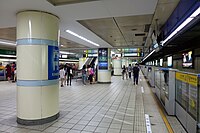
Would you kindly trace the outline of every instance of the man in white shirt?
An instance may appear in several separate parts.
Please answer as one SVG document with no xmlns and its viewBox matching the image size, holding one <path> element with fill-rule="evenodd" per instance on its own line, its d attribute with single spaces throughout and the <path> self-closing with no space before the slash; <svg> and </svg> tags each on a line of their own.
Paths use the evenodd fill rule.
<svg viewBox="0 0 200 133">
<path fill-rule="evenodd" d="M 59 71 L 61 82 L 61 87 L 63 87 L 63 84 L 65 76 L 65 72 L 64 67 L 61 67 L 60 71 Z"/>
</svg>

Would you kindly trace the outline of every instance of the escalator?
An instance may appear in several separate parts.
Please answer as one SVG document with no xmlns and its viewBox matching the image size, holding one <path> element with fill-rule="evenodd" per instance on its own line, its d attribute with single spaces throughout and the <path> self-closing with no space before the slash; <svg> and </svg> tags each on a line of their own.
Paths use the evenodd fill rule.
<svg viewBox="0 0 200 133">
<path fill-rule="evenodd" d="M 84 64 L 82 65 L 81 70 L 84 65 L 87 67 L 87 64 L 88 66 L 91 62 L 93 58 L 87 58 Z"/>
<path fill-rule="evenodd" d="M 97 57 L 93 57 L 90 63 L 90 67 L 91 66 L 97 65 L 95 64 Z"/>
<path fill-rule="evenodd" d="M 84 65 L 87 67 L 88 65 L 93 66 L 98 64 L 96 64 L 97 58 L 98 57 L 95 57 L 91 58 L 87 58 L 87 59 L 83 65 Z M 83 66 L 80 68 L 82 69 Z"/>
</svg>

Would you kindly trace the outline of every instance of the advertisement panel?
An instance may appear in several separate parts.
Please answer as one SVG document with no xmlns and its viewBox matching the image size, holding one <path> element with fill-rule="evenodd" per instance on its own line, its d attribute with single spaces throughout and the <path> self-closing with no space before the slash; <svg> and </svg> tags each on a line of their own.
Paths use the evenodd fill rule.
<svg viewBox="0 0 200 133">
<path fill-rule="evenodd" d="M 106 48 L 100 48 L 98 51 L 98 58 L 99 66 L 99 70 L 108 70 L 108 49 Z"/>
<path fill-rule="evenodd" d="M 59 48 L 56 46 L 48 46 L 48 80 L 52 80 L 60 78 L 59 77 Z"/>
</svg>

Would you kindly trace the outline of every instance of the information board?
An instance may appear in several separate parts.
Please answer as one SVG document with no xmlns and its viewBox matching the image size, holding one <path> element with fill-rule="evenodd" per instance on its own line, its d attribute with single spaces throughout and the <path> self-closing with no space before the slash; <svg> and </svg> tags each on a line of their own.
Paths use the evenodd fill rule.
<svg viewBox="0 0 200 133">
<path fill-rule="evenodd" d="M 197 107 L 198 91 L 198 77 L 196 75 L 192 75 L 188 74 L 188 78 L 189 90 L 189 110 L 188 108 L 189 113 L 193 116 L 196 121 L 197 119 Z"/>
<path fill-rule="evenodd" d="M 197 75 L 190 74 L 178 72 L 176 74 L 176 99 L 189 113 L 196 121 L 197 119 L 197 110 L 198 90 L 198 79 Z"/>
<path fill-rule="evenodd" d="M 187 108 L 188 102 L 188 87 L 186 82 L 182 82 L 182 86 L 181 90 L 182 92 L 181 99 L 181 103 L 184 108 Z"/>
<path fill-rule="evenodd" d="M 98 58 L 99 66 L 99 70 L 108 70 L 108 49 L 106 48 L 100 48 L 98 51 Z"/>
</svg>

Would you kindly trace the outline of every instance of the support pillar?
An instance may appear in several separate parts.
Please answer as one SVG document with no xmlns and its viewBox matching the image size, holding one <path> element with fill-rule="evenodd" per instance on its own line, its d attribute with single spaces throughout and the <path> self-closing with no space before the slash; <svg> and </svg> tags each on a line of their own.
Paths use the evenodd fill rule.
<svg viewBox="0 0 200 133">
<path fill-rule="evenodd" d="M 113 60 L 113 64 L 114 72 L 114 76 L 121 76 L 122 74 L 122 59 L 120 58 L 116 58 L 114 59 Z"/>
<path fill-rule="evenodd" d="M 106 48 L 102 48 L 98 49 L 98 83 L 111 83 L 111 62 L 110 53 L 110 49 Z"/>
<path fill-rule="evenodd" d="M 38 11 L 25 11 L 17 13 L 17 122 L 24 125 L 37 125 L 42 124 L 53 121 L 59 117 L 59 58 L 58 39 L 59 21 L 58 17 L 49 13 Z"/>
</svg>

